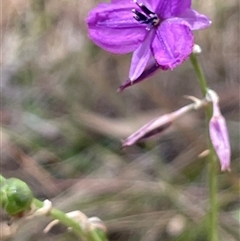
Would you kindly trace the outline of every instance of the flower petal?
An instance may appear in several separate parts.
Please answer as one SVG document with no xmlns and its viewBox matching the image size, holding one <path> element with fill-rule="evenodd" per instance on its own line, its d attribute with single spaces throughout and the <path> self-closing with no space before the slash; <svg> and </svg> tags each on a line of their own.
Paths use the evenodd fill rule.
<svg viewBox="0 0 240 241">
<path fill-rule="evenodd" d="M 178 16 L 182 18 L 188 23 L 189 28 L 192 30 L 196 30 L 205 28 L 210 26 L 211 25 L 211 21 L 204 15 L 200 14 L 196 11 L 192 9 L 189 9 L 182 14 Z"/>
<path fill-rule="evenodd" d="M 191 53 L 193 48 L 194 42 L 194 38 L 192 33 L 188 26 L 187 27 L 185 21 L 179 18 L 173 18 L 163 21 L 157 30 L 155 37 L 152 44 L 153 54 L 156 60 L 160 66 L 164 69 L 172 69 L 183 62 Z"/>
<path fill-rule="evenodd" d="M 112 5 L 113 4 L 118 3 L 133 3 L 133 0 L 111 0 Z"/>
<path fill-rule="evenodd" d="M 90 12 L 87 18 L 87 22 L 89 30 L 89 37 L 99 46 L 108 51 L 115 53 L 126 53 L 134 51 L 144 39 L 147 32 L 144 25 L 139 24 L 133 17 L 132 10 L 136 4 L 130 3 L 122 4 L 120 1 L 119 3 L 109 4 L 100 4 Z"/>
<path fill-rule="evenodd" d="M 134 80 L 127 79 L 124 84 L 123 84 L 119 87 L 118 92 L 121 92 L 128 87 L 138 83 L 145 80 L 146 79 L 151 76 L 158 70 L 160 69 L 160 66 L 157 64 L 155 59 L 150 57 L 150 59 L 148 63 L 146 68 L 138 78 Z"/>
<path fill-rule="evenodd" d="M 170 17 L 174 17 L 179 15 L 183 13 L 188 9 L 191 7 L 191 0 L 158 0 L 160 1 L 154 1 L 159 3 L 155 9 L 155 11 L 161 18 L 165 19 Z"/>
<path fill-rule="evenodd" d="M 141 75 L 145 68 L 148 62 L 151 55 L 152 55 L 150 45 L 152 41 L 153 36 L 155 32 L 156 31 L 151 31 L 148 35 L 144 41 L 134 52 L 132 58 L 130 70 L 129 75 L 130 80 L 132 81 L 136 79 Z"/>
</svg>

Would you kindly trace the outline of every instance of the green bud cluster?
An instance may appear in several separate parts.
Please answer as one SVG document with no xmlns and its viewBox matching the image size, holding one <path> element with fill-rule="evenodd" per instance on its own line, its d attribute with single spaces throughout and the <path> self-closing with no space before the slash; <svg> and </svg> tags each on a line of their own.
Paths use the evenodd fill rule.
<svg viewBox="0 0 240 241">
<path fill-rule="evenodd" d="M 12 178 L 6 179 L 0 175 L 0 204 L 1 206 L 9 215 L 14 216 L 19 215 L 25 211 L 31 210 L 30 209 L 30 207 L 33 200 L 33 195 L 31 190 L 26 183 L 16 178 Z"/>
</svg>

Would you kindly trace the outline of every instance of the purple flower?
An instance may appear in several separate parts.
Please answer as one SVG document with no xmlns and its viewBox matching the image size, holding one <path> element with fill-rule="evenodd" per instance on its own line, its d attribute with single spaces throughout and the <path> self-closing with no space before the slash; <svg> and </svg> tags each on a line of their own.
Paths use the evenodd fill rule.
<svg viewBox="0 0 240 241">
<path fill-rule="evenodd" d="M 200 14 L 191 8 L 191 0 L 112 0 L 110 4 L 100 4 L 90 12 L 87 18 L 87 22 L 89 30 L 89 37 L 99 46 L 106 50 L 114 53 L 123 54 L 133 52 L 129 76 L 130 81 L 133 81 L 140 77 L 144 70 L 149 67 L 149 61 L 154 58 L 161 69 L 172 69 L 180 64 L 191 54 L 194 42 L 192 31 L 210 26 L 210 20 L 205 16 Z"/>
<path fill-rule="evenodd" d="M 222 171 L 226 171 L 226 170 L 230 171 L 230 161 L 231 151 L 230 147 L 229 138 L 226 122 L 220 111 L 219 104 L 219 99 L 217 95 L 213 90 L 209 90 L 208 93 L 208 98 L 212 101 L 213 107 L 213 113 L 211 119 L 209 123 L 209 132 L 211 141 L 220 162 Z"/>
</svg>

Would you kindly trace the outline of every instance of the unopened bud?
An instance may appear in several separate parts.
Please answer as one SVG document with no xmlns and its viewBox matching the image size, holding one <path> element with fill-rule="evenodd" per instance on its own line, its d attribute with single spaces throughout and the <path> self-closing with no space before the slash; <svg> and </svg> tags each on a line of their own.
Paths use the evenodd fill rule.
<svg viewBox="0 0 240 241">
<path fill-rule="evenodd" d="M 131 135 L 123 142 L 122 147 L 130 146 L 143 139 L 145 139 L 152 136 L 160 133 L 164 131 L 169 127 L 170 127 L 173 122 L 184 115 L 189 111 L 198 109 L 206 105 L 206 100 L 200 100 L 196 98 L 192 97 L 193 98 L 187 97 L 190 99 L 194 101 L 195 102 L 191 104 L 183 107 L 171 113 L 163 115 L 157 118 L 152 120 L 136 131 L 136 132 Z"/>
<path fill-rule="evenodd" d="M 160 116 L 160 117 L 150 121 L 134 133 L 127 138 L 123 143 L 122 145 L 123 147 L 130 146 L 141 140 L 152 136 L 164 131 L 165 130 L 172 124 L 172 122 L 169 115 L 167 113 L 166 115 Z"/>
<path fill-rule="evenodd" d="M 194 44 L 193 49 L 193 54 L 201 54 L 202 52 L 202 50 L 200 46 L 196 44 Z"/>
<path fill-rule="evenodd" d="M 230 161 L 231 151 L 230 147 L 228 131 L 225 119 L 222 115 L 219 106 L 219 98 L 216 92 L 212 90 L 208 90 L 207 97 L 212 103 L 213 109 L 213 113 L 209 123 L 209 132 L 211 141 L 220 162 L 222 171 L 226 171 L 226 170 L 230 171 Z"/>
<path fill-rule="evenodd" d="M 1 196 L 1 200 L 0 198 L 2 208 L 6 210 L 6 211 L 9 215 L 14 216 L 19 215 L 25 211 L 29 211 L 31 207 L 31 204 L 33 199 L 33 195 L 31 190 L 26 183 L 16 178 L 12 178 L 6 179 L 2 178 L 1 183 L 0 192 Z"/>
</svg>

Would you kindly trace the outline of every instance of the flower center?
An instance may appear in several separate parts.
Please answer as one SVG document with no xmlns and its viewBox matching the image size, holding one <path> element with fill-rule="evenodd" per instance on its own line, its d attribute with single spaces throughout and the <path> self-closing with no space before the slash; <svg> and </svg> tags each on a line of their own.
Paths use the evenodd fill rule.
<svg viewBox="0 0 240 241">
<path fill-rule="evenodd" d="M 141 12 L 138 10 L 134 9 L 132 10 L 133 14 L 133 16 L 138 22 L 142 24 L 146 24 L 146 30 L 150 30 L 151 28 L 159 25 L 160 21 L 160 20 L 156 13 L 153 12 L 148 9 L 144 4 L 136 2 L 138 1 L 136 0 L 134 0 L 134 1 L 141 10 L 143 12 Z"/>
</svg>

